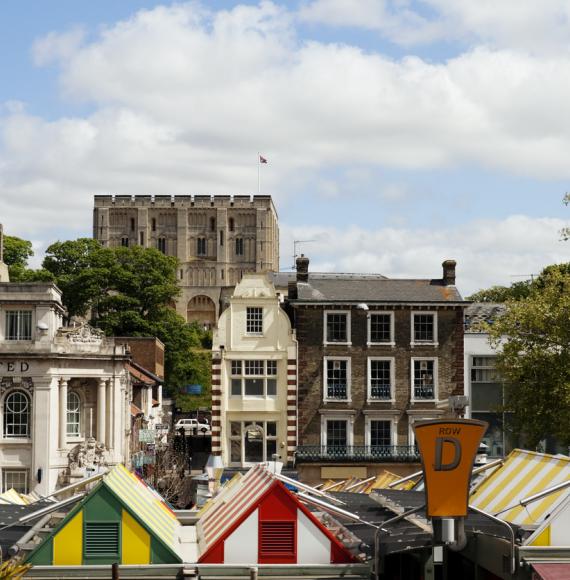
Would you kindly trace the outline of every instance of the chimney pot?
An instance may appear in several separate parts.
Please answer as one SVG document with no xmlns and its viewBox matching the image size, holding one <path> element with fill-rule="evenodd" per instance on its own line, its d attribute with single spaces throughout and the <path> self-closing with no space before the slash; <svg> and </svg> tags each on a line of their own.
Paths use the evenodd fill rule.
<svg viewBox="0 0 570 580">
<path fill-rule="evenodd" d="M 309 276 L 309 259 L 302 254 L 296 260 L 296 267 L 297 277 L 296 275 L 297 282 L 308 282 Z"/>
<path fill-rule="evenodd" d="M 445 286 L 451 285 L 455 285 L 456 277 L 456 261 L 451 259 L 447 259 L 442 263 L 443 271 L 443 282 Z"/>
</svg>

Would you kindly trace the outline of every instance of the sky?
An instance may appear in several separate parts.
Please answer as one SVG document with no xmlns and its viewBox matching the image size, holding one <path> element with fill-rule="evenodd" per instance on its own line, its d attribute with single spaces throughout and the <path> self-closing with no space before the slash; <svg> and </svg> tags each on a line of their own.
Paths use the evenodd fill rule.
<svg viewBox="0 0 570 580">
<path fill-rule="evenodd" d="M 291 269 L 295 240 L 304 240 L 296 248 L 310 257 L 312 271 L 375 272 L 394 277 L 441 277 L 441 261 L 453 257 L 457 262 L 457 286 L 464 295 L 495 284 L 509 284 L 539 272 L 546 265 L 570 260 L 570 243 L 560 241 L 559 230 L 570 222 L 570 208 L 562 204 L 570 176 L 570 1 L 566 0 L 421 0 L 318 0 L 242 2 L 215 0 L 196 2 L 37 0 L 4 0 L 0 5 L 0 218 L 6 233 L 34 241 L 36 266 L 49 242 L 91 235 L 93 194 L 257 194 L 258 151 L 269 161 L 261 167 L 261 193 L 273 195 L 280 218 L 281 269 Z"/>
</svg>

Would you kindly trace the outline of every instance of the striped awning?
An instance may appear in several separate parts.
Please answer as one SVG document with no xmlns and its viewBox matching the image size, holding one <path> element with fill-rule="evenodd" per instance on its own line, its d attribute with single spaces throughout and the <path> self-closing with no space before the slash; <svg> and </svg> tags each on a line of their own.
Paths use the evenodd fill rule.
<svg viewBox="0 0 570 580">
<path fill-rule="evenodd" d="M 508 456 L 505 463 L 480 484 L 472 494 L 468 503 L 491 514 L 497 514 L 501 519 L 517 525 L 540 525 L 569 494 L 570 490 L 566 489 L 551 494 L 524 507 L 519 505 L 520 501 L 564 481 L 570 480 L 570 458 L 566 457 L 515 449 Z M 505 508 L 512 508 L 501 513 Z"/>
<path fill-rule="evenodd" d="M 230 488 L 227 495 L 215 497 L 212 502 L 212 506 L 199 521 L 197 527 L 200 551 L 202 554 L 229 530 L 250 507 L 258 501 L 273 484 L 275 480 L 263 465 L 259 464 L 250 469 L 245 476 L 238 480 Z"/>
<path fill-rule="evenodd" d="M 177 554 L 177 541 L 180 524 L 174 514 L 164 502 L 161 496 L 123 466 L 119 464 L 112 469 L 102 482 L 125 503 L 149 529 Z"/>
</svg>

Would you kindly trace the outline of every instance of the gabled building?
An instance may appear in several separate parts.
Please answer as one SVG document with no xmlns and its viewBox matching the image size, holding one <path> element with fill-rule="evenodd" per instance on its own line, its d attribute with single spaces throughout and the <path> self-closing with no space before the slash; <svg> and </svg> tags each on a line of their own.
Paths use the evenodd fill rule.
<svg viewBox="0 0 570 580">
<path fill-rule="evenodd" d="M 360 561 L 299 501 L 296 495 L 290 491 L 264 467 L 260 465 L 253 468 L 231 488 L 230 492 L 218 501 L 214 498 L 212 506 L 199 521 L 197 528 L 200 555 L 198 560 L 199 564 L 292 564 L 305 565 L 356 564 Z"/>
<path fill-rule="evenodd" d="M 297 260 L 297 278 L 289 285 L 288 300 L 298 343 L 298 441 L 296 464 L 302 479 L 314 482 L 329 478 L 370 477 L 388 468 L 392 472 L 404 474 L 418 468 L 405 465 L 419 461 L 412 428 L 415 421 L 436 418 L 449 412 L 449 397 L 463 394 L 463 312 L 466 305 L 455 285 L 455 261 L 444 261 L 442 278 L 432 279 L 389 279 L 380 275 L 342 274 L 322 276 L 309 273 L 309 259 L 301 255 Z"/>
<path fill-rule="evenodd" d="M 122 465 L 118 465 L 71 510 L 63 520 L 25 560 L 35 566 L 68 566 L 124 564 L 137 565 L 183 563 L 182 555 L 178 553 L 181 526 L 174 514 L 159 496 Z"/>
<path fill-rule="evenodd" d="M 228 306 L 221 315 L 213 335 L 212 392 L 212 453 L 221 455 L 225 466 L 244 467 L 276 459 L 285 462 L 292 462 L 296 443 L 296 359 L 297 345 L 287 313 L 282 309 L 280 299 L 266 274 L 246 274 L 235 288 Z"/>
</svg>

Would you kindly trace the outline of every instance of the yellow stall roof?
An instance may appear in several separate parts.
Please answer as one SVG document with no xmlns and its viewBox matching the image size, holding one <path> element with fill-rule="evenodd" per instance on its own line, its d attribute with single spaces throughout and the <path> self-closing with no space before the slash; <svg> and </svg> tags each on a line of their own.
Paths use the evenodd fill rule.
<svg viewBox="0 0 570 580">
<path fill-rule="evenodd" d="M 570 490 L 565 489 L 547 496 L 524 507 L 518 505 L 521 500 L 540 492 L 552 486 L 570 479 L 570 457 L 540 453 L 515 448 L 508 456 L 505 463 L 480 484 L 470 497 L 469 504 L 492 514 L 497 514 L 501 519 L 517 525 L 540 525 L 569 494 Z M 500 514 L 506 508 L 512 508 Z"/>
</svg>

